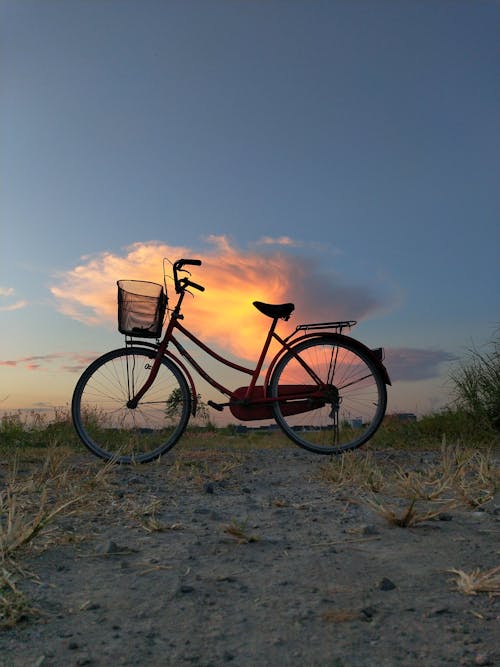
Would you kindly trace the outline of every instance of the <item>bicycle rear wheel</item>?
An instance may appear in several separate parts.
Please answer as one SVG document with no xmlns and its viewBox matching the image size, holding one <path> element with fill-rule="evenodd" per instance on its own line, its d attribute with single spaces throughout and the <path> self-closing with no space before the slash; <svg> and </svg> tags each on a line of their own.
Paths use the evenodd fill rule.
<svg viewBox="0 0 500 667">
<path fill-rule="evenodd" d="M 84 371 L 75 388 L 72 401 L 72 415 L 74 426 L 81 440 L 92 453 L 101 458 L 119 463 L 144 463 L 156 459 L 173 447 L 186 428 L 191 409 L 191 396 L 186 380 L 177 366 L 168 358 L 163 359 L 154 383 L 134 409 L 127 407 L 127 403 L 146 381 L 156 353 L 153 349 L 129 347 L 112 351 L 97 359 Z"/>
<path fill-rule="evenodd" d="M 291 390 L 305 392 L 303 397 L 279 401 L 273 404 L 275 419 L 284 432 L 298 445 L 314 453 L 327 454 L 336 454 L 359 447 L 372 437 L 382 422 L 386 410 L 387 395 L 384 377 L 376 361 L 368 350 L 348 337 L 336 334 L 303 340 L 279 360 L 270 380 L 270 393 L 272 397 L 284 396 Z M 320 382 L 314 380 L 310 370 Z"/>
</svg>

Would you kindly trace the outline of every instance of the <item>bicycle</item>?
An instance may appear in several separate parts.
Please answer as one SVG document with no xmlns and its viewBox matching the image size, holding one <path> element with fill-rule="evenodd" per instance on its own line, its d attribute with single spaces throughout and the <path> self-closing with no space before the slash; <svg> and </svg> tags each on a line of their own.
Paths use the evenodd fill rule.
<svg viewBox="0 0 500 667">
<path fill-rule="evenodd" d="M 359 447 L 372 437 L 381 424 L 386 410 L 387 394 L 386 386 L 392 384 L 383 362 L 383 348 L 372 349 L 342 332 L 356 325 L 356 320 L 301 324 L 283 338 L 276 331 L 278 320 L 288 321 L 294 309 L 294 303 L 276 305 L 255 301 L 253 305 L 272 321 L 255 368 L 248 368 L 225 357 L 209 347 L 180 322 L 185 318 L 181 311 L 185 295 L 195 290 L 203 292 L 205 288 L 191 280 L 191 274 L 184 266 L 201 266 L 199 259 L 180 259 L 173 263 L 173 281 L 178 302 L 169 310 L 166 277 L 163 285 L 142 281 L 118 281 L 118 329 L 125 337 L 125 347 L 108 352 L 90 364 L 77 382 L 72 399 L 72 417 L 75 429 L 85 446 L 98 457 L 119 463 L 145 463 L 159 458 L 173 447 L 186 429 L 190 416 L 196 416 L 198 397 L 194 381 L 185 361 L 214 388 L 229 400 L 219 403 L 209 400 L 208 405 L 221 412 L 226 406 L 238 421 L 256 421 L 274 419 L 279 428 L 297 445 L 317 454 L 336 454 Z M 224 365 L 251 377 L 248 385 L 232 391 L 210 376 L 175 336 L 179 331 L 197 347 Z M 262 384 L 258 384 L 272 340 L 281 347 L 268 364 Z M 165 334 L 160 337 L 166 320 Z"/>
</svg>

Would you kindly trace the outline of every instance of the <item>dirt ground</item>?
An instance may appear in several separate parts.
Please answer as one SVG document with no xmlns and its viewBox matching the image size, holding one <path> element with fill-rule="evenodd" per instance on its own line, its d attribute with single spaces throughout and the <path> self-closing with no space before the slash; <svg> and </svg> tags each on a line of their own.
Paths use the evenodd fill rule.
<svg viewBox="0 0 500 667">
<path fill-rule="evenodd" d="M 422 667 L 500 665 L 500 598 L 483 593 L 467 595 L 457 589 L 453 568 L 467 572 L 498 566 L 500 523 L 500 500 L 498 495 L 479 510 L 460 505 L 409 528 L 392 525 L 349 486 L 335 489 L 324 477 L 325 459 L 292 447 L 288 449 L 243 449 L 207 462 L 195 457 L 180 458 L 175 450 L 158 463 L 140 467 L 115 467 L 106 473 L 106 493 L 87 511 L 59 517 L 53 524 L 61 539 L 48 540 L 43 549 L 33 547 L 23 555 L 23 566 L 32 573 L 18 584 L 39 614 L 0 632 L 0 665 L 8 667 L 94 665 L 210 666 L 329 667 Z M 412 466 L 431 461 L 434 454 L 376 452 L 373 457 L 382 464 L 412 461 Z M 88 457 L 82 457 L 74 465 L 87 475 Z"/>
</svg>

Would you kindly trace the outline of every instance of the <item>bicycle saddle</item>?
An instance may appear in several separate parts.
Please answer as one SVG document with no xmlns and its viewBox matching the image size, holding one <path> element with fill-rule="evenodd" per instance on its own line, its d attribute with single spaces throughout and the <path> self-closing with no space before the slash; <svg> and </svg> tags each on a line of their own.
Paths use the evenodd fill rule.
<svg viewBox="0 0 500 667">
<path fill-rule="evenodd" d="M 293 303 L 289 303 L 278 305 L 274 305 L 268 304 L 258 301 L 254 301 L 253 305 L 263 314 L 274 319 L 279 318 L 283 318 L 284 320 L 288 320 L 295 307 Z"/>
</svg>

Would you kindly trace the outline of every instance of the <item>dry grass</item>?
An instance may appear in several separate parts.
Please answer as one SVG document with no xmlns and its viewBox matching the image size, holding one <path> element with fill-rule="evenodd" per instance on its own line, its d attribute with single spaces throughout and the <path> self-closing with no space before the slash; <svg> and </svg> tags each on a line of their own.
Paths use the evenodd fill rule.
<svg viewBox="0 0 500 667">
<path fill-rule="evenodd" d="M 144 530 L 149 533 L 158 532 L 163 532 L 171 530 L 183 530 L 184 526 L 180 523 L 175 523 L 169 524 L 161 520 L 158 516 L 158 514 L 161 509 L 161 499 L 154 499 L 148 503 L 134 508 L 131 513 L 134 518 Z"/>
<path fill-rule="evenodd" d="M 395 483 L 397 494 L 405 498 L 411 498 L 429 501 L 436 501 L 443 498 L 443 494 L 449 493 L 450 489 L 450 481 L 448 477 L 441 475 L 439 471 L 435 469 L 427 470 L 423 472 L 419 471 L 408 471 L 398 468 L 395 473 Z"/>
<path fill-rule="evenodd" d="M 338 610 L 329 610 L 322 613 L 321 617 L 323 621 L 331 623 L 340 623 L 352 621 L 357 620 L 362 620 L 361 612 L 347 609 L 340 609 Z"/>
<path fill-rule="evenodd" d="M 451 501 L 431 507 L 427 506 L 422 509 L 420 507 L 418 498 L 411 499 L 408 505 L 402 508 L 379 502 L 372 498 L 368 498 L 364 501 L 390 524 L 399 527 L 412 527 L 425 522 L 435 519 L 444 512 L 448 511 L 458 505 L 455 501 Z"/>
<path fill-rule="evenodd" d="M 246 544 L 258 542 L 261 539 L 257 535 L 250 533 L 248 527 L 248 521 L 239 521 L 233 520 L 231 523 L 224 526 L 224 532 L 231 536 L 236 540 L 238 544 Z"/>
<path fill-rule="evenodd" d="M 244 455 L 240 454 L 229 454 L 226 451 L 213 450 L 194 450 L 180 453 L 174 462 L 169 468 L 169 476 L 176 481 L 190 481 L 201 487 L 207 481 L 219 482 L 229 480 L 233 472 L 245 459 Z"/>
<path fill-rule="evenodd" d="M 409 469 L 388 460 L 378 463 L 370 452 L 349 452 L 321 467 L 321 478 L 332 486 L 334 493 L 350 494 L 351 499 L 357 497 L 367 504 L 392 525 L 400 527 L 411 527 L 437 518 L 443 513 L 464 505 L 473 509 L 492 500 L 500 485 L 500 471 L 493 458 L 491 451 L 481 451 L 461 446 L 448 446 L 444 438 L 439 455 L 435 461 Z"/>
<path fill-rule="evenodd" d="M 29 543 L 57 516 L 63 513 L 68 514 L 71 506 L 80 501 L 82 497 L 77 497 L 51 508 L 47 504 L 47 491 L 43 490 L 36 506 L 36 511 L 31 507 L 33 514 L 30 516 L 18 501 L 15 493 L 8 487 L 0 499 L 0 514 L 1 518 L 0 533 L 0 558 L 5 560 L 12 556 L 19 548 Z"/>
<path fill-rule="evenodd" d="M 479 593 L 488 593 L 489 595 L 496 596 L 500 595 L 500 565 L 485 571 L 478 569 L 466 574 L 463 570 L 453 569 L 448 571 L 456 576 L 454 580 L 458 591 L 468 595 L 476 595 Z"/>
<path fill-rule="evenodd" d="M 415 471 L 407 471 L 398 467 L 395 472 L 395 482 L 400 495 L 429 501 L 444 500 L 446 496 L 455 498 L 473 507 L 481 505 L 492 499 L 500 484 L 500 472 L 493 460 L 491 451 L 479 451 L 457 446 L 449 447 L 444 441 L 440 453 L 440 458 L 435 464 L 426 466 L 423 470 Z"/>
<path fill-rule="evenodd" d="M 381 491 L 386 483 L 386 478 L 383 469 L 379 466 L 370 452 L 347 452 L 323 465 L 320 470 L 320 477 L 325 481 L 332 485 L 334 492 L 338 492 L 343 489 L 346 490 L 367 491 L 377 492 Z"/>
<path fill-rule="evenodd" d="M 16 579 L 14 574 L 3 566 L 0 571 L 0 629 L 11 628 L 21 621 L 38 615 L 39 613 L 37 609 L 31 605 L 28 599 L 25 595 L 16 585 Z"/>
</svg>

